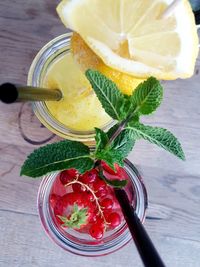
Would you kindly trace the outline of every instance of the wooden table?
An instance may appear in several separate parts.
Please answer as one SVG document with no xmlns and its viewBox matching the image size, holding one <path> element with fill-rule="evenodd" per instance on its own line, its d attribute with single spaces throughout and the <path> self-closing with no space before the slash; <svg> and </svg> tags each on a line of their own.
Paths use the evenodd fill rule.
<svg viewBox="0 0 200 267">
<path fill-rule="evenodd" d="M 200 78 L 200 57 L 197 61 L 195 75 L 190 80 L 180 80 L 168 82 L 164 82 L 165 90 L 164 102 L 156 115 L 144 120 L 151 124 L 165 127 L 173 131 L 179 138 L 182 144 L 187 158 L 187 162 L 182 162 L 164 151 L 145 142 L 138 142 L 130 156 L 130 158 L 137 166 L 144 178 L 149 196 L 149 207 L 145 226 L 168 267 L 200 267 L 200 261 L 200 140 L 200 90 L 199 86 Z M 67 253 L 50 241 L 44 232 L 38 218 L 36 203 L 37 192 L 41 179 L 36 180 L 19 176 L 20 167 L 28 154 L 39 145 L 45 143 L 50 139 L 52 143 L 57 140 L 53 135 L 38 122 L 31 110 L 30 104 L 16 104 L 9 106 L 0 103 L 0 267 L 48 267 L 85 266 L 106 267 L 115 266 L 138 267 L 142 265 L 133 242 L 114 254 L 96 259 L 80 257 Z M 56 14 L 55 8 L 59 1 L 42 0 L 5 0 L 0 2 L 0 79 L 1 83 L 8 81 L 25 84 L 29 67 L 37 51 L 48 41 L 66 31 Z"/>
</svg>

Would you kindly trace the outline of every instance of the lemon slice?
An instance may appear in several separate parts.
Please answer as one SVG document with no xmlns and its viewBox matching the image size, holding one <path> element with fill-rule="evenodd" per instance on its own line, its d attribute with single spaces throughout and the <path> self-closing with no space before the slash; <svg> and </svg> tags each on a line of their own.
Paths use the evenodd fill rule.
<svg viewBox="0 0 200 267">
<path fill-rule="evenodd" d="M 140 83 L 144 81 L 143 79 L 140 79 L 125 73 L 123 73 L 107 66 L 104 63 L 89 47 L 84 41 L 79 34 L 78 34 L 74 32 L 71 39 L 71 51 L 75 60 L 81 68 L 81 70 L 85 72 L 88 69 L 95 69 L 99 71 L 114 82 L 118 87 L 124 94 L 131 95 L 134 90 Z"/>
<path fill-rule="evenodd" d="M 198 38 L 194 18 L 190 4 L 187 0 L 183 0 L 168 17 L 162 17 L 163 13 L 172 2 L 172 0 L 88 0 L 63 0 L 59 5 L 57 9 L 59 15 L 66 26 L 72 30 L 80 34 L 89 47 L 101 58 L 106 65 L 121 72 L 127 73 L 136 77 L 148 77 L 152 75 L 160 79 L 166 79 L 187 78 L 193 75 L 195 63 L 198 52 Z"/>
</svg>

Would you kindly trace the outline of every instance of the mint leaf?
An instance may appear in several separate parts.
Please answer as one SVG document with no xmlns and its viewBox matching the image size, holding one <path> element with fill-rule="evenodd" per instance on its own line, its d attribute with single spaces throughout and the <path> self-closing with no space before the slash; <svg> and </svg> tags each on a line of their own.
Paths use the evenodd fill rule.
<svg viewBox="0 0 200 267">
<path fill-rule="evenodd" d="M 105 177 L 102 171 L 100 171 L 99 174 L 101 179 L 103 180 L 109 185 L 116 188 L 122 188 L 126 186 L 128 182 L 127 180 L 120 180 L 114 179 L 116 180 L 110 180 Z"/>
<path fill-rule="evenodd" d="M 130 151 L 132 150 L 135 143 L 135 138 L 134 134 L 130 131 L 126 129 L 123 129 L 120 134 L 114 139 L 110 146 L 110 149 L 113 150 L 117 150 L 123 159 L 127 157 Z"/>
<path fill-rule="evenodd" d="M 128 130 L 124 130 L 120 128 L 120 124 L 116 124 L 109 130 L 107 134 L 101 130 L 96 128 L 96 148 L 95 157 L 98 159 L 106 161 L 109 166 L 114 169 L 114 163 L 118 163 L 121 166 L 123 166 L 123 162 L 124 158 L 128 156 L 129 153 L 132 149 L 135 143 L 134 134 L 132 134 L 132 131 Z M 111 139 L 117 132 L 117 136 L 112 140 Z"/>
<path fill-rule="evenodd" d="M 180 143 L 176 137 L 170 132 L 167 130 L 163 128 L 147 126 L 139 123 L 129 123 L 126 129 L 130 130 L 135 137 L 135 139 L 143 138 L 144 139 L 163 148 L 178 157 L 183 160 L 185 160 L 185 156 Z"/>
<path fill-rule="evenodd" d="M 160 83 L 156 78 L 151 77 L 145 81 L 137 86 L 137 87 L 133 92 L 132 96 L 131 97 L 131 102 L 135 110 L 136 108 L 138 112 L 140 113 L 138 114 L 146 115 L 150 114 L 156 110 L 159 106 L 162 100 L 163 96 L 163 89 Z"/>
<path fill-rule="evenodd" d="M 96 152 L 102 149 L 104 149 L 107 144 L 109 140 L 107 135 L 103 130 L 96 128 L 95 127 L 96 136 L 95 134 L 96 146 Z"/>
<path fill-rule="evenodd" d="M 56 143 L 47 145 L 36 150 L 28 156 L 27 160 L 26 160 L 21 169 L 21 173 L 19 174 L 34 177 L 39 177 L 46 174 L 50 172 L 66 169 L 74 168 L 78 170 L 80 173 L 84 173 L 85 171 L 89 170 L 94 166 L 94 162 L 90 155 L 90 151 L 88 147 L 80 142 L 66 140 Z"/>
<path fill-rule="evenodd" d="M 120 121 L 124 118 L 126 117 L 126 110 L 129 109 L 129 104 L 127 100 L 117 87 L 114 82 L 113 82 L 99 72 L 97 71 L 91 70 L 87 70 L 85 74 L 89 81 L 103 107 L 107 113 L 109 115 L 114 119 Z"/>
</svg>

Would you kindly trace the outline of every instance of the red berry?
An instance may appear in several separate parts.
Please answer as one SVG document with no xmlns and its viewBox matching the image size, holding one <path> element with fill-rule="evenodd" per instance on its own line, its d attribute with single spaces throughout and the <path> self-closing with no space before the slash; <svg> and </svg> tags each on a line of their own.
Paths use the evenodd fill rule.
<svg viewBox="0 0 200 267">
<path fill-rule="evenodd" d="M 87 196 L 87 200 L 91 202 L 94 201 L 94 196 L 91 192 L 87 191 L 86 194 L 87 192 L 86 198 Z"/>
<path fill-rule="evenodd" d="M 98 179 L 98 181 L 97 179 L 93 185 L 94 192 L 95 191 L 98 192 L 96 191 L 104 190 L 106 188 L 107 184 L 102 180 Z"/>
<path fill-rule="evenodd" d="M 111 213 L 109 216 L 108 214 L 107 221 L 110 225 L 111 228 L 115 228 L 120 225 L 121 221 L 121 218 L 119 214 L 115 212 Z"/>
<path fill-rule="evenodd" d="M 63 185 L 64 185 L 70 182 L 75 178 L 78 173 L 77 170 L 73 169 L 69 169 L 69 170 L 62 171 L 60 175 L 60 180 Z"/>
<path fill-rule="evenodd" d="M 105 171 L 113 175 L 114 175 L 118 172 L 120 168 L 118 164 L 115 163 L 114 166 L 115 170 L 112 169 L 106 162 L 102 161 L 101 160 L 101 165 Z"/>
<path fill-rule="evenodd" d="M 112 199 L 108 198 L 104 198 L 104 199 L 100 201 L 100 205 L 103 209 L 107 210 L 111 210 L 113 206 L 113 202 Z"/>
<path fill-rule="evenodd" d="M 105 197 L 107 194 L 107 188 L 103 188 L 101 189 L 95 193 L 96 197 L 98 198 Z"/>
<path fill-rule="evenodd" d="M 97 219 L 97 215 L 94 214 L 90 219 L 90 223 L 96 223 Z"/>
<path fill-rule="evenodd" d="M 80 193 L 85 191 L 85 189 L 81 184 L 75 183 L 76 184 L 72 184 L 72 188 L 74 192 L 76 192 Z"/>
<path fill-rule="evenodd" d="M 96 178 L 98 177 L 98 173 L 96 169 L 91 169 L 93 170 L 88 171 L 84 174 L 80 176 L 80 181 L 86 184 L 89 184 L 95 182 Z"/>
<path fill-rule="evenodd" d="M 98 215 L 96 218 L 96 223 L 103 228 L 104 228 L 104 219 L 100 216 Z"/>
<path fill-rule="evenodd" d="M 102 228 L 99 224 L 95 223 L 96 224 L 93 224 L 89 230 L 90 235 L 94 238 L 97 239 L 101 239 L 103 236 L 104 232 L 104 228 Z"/>
</svg>

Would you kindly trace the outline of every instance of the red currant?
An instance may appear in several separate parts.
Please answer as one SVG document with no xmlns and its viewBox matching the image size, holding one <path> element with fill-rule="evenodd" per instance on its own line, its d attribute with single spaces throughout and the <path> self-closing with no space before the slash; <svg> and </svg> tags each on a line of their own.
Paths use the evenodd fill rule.
<svg viewBox="0 0 200 267">
<path fill-rule="evenodd" d="M 70 182 L 75 178 L 78 173 L 77 170 L 73 169 L 69 169 L 69 170 L 62 171 L 60 175 L 60 180 L 63 185 L 64 185 Z"/>
<path fill-rule="evenodd" d="M 119 214 L 115 212 L 111 213 L 109 216 L 108 214 L 107 221 L 110 225 L 111 228 L 115 228 L 120 225 L 121 221 L 121 218 Z"/>
<path fill-rule="evenodd" d="M 101 189 L 95 193 L 97 198 L 105 197 L 107 194 L 107 188 L 103 188 Z"/>
<path fill-rule="evenodd" d="M 100 205 L 103 209 L 108 210 L 112 209 L 113 205 L 113 203 L 112 199 L 108 198 L 104 198 L 104 199 L 100 201 Z"/>
<path fill-rule="evenodd" d="M 86 184 L 94 183 L 97 177 L 98 177 L 98 173 L 96 169 L 91 169 L 93 170 L 88 171 L 84 174 L 80 176 L 80 181 Z"/>
<path fill-rule="evenodd" d="M 94 196 L 91 192 L 87 191 L 86 194 L 87 192 L 86 198 L 87 196 L 87 200 L 91 202 L 94 201 Z"/>
<path fill-rule="evenodd" d="M 72 188 L 74 192 L 80 193 L 85 191 L 85 189 L 81 184 L 75 183 L 76 184 L 72 184 Z"/>
<path fill-rule="evenodd" d="M 94 191 L 98 192 L 96 191 L 104 190 L 105 189 L 107 185 L 106 184 L 103 180 L 99 179 L 98 180 L 97 179 L 93 185 L 93 186 Z"/>
<path fill-rule="evenodd" d="M 101 239 L 103 236 L 104 232 L 104 228 L 102 228 L 98 223 L 94 223 L 96 224 L 93 224 L 89 230 L 90 235 L 94 238 L 97 239 Z"/>
</svg>

